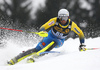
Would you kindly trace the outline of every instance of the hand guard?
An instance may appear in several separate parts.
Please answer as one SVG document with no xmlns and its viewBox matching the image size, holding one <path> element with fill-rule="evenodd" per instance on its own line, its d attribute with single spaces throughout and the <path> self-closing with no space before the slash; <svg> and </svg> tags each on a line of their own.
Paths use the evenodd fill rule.
<svg viewBox="0 0 100 70">
<path fill-rule="evenodd" d="M 79 47 L 79 51 L 86 51 L 86 47 L 85 49 L 86 45 L 81 44 Z"/>
<path fill-rule="evenodd" d="M 39 33 L 35 33 L 42 37 L 47 37 L 48 36 L 48 32 L 46 31 L 40 31 Z"/>
</svg>

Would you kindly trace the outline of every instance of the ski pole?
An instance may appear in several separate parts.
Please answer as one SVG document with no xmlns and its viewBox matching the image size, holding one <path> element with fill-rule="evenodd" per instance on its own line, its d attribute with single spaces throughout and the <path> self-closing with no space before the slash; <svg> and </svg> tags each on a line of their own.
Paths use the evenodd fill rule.
<svg viewBox="0 0 100 70">
<path fill-rule="evenodd" d="M 0 27 L 0 29 L 10 30 L 15 31 L 24 32 L 21 30 L 14 29 L 6 28 Z"/>
<path fill-rule="evenodd" d="M 95 50 L 100 49 L 100 48 L 86 48 L 86 50 Z"/>
<path fill-rule="evenodd" d="M 84 50 L 82 49 L 81 51 L 93 50 L 95 50 L 100 49 L 100 48 L 84 48 Z"/>
<path fill-rule="evenodd" d="M 0 29 L 11 30 L 13 31 L 24 32 L 30 33 L 37 34 L 42 37 L 47 37 L 48 35 L 49 34 L 43 31 L 37 32 L 24 31 L 23 30 L 13 29 L 0 27 Z"/>
</svg>

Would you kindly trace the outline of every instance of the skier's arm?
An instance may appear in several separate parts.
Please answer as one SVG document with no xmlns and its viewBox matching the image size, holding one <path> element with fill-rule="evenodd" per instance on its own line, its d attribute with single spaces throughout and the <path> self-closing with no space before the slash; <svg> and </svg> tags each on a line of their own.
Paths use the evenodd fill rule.
<svg viewBox="0 0 100 70">
<path fill-rule="evenodd" d="M 44 31 L 53 26 L 54 26 L 55 22 L 56 24 L 57 17 L 53 18 L 50 19 L 50 20 L 40 27 L 40 31 Z"/>
<path fill-rule="evenodd" d="M 74 31 L 79 37 L 81 45 L 83 42 L 84 44 L 84 35 L 81 29 L 73 22 L 72 21 L 71 31 Z"/>
</svg>

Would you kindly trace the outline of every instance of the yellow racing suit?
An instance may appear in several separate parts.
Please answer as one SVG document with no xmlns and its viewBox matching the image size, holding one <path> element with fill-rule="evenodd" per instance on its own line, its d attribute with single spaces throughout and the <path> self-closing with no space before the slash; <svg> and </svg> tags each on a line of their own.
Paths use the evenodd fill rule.
<svg viewBox="0 0 100 70">
<path fill-rule="evenodd" d="M 77 24 L 69 19 L 68 19 L 66 24 L 65 25 L 61 25 L 59 18 L 55 17 L 53 18 L 50 19 L 50 20 L 40 27 L 41 32 L 42 31 L 46 30 L 51 27 L 51 31 L 53 35 L 57 37 L 62 39 L 66 38 L 70 31 L 74 31 L 79 37 L 80 41 L 80 43 L 84 43 L 84 35 L 82 31 L 77 25 Z"/>
</svg>

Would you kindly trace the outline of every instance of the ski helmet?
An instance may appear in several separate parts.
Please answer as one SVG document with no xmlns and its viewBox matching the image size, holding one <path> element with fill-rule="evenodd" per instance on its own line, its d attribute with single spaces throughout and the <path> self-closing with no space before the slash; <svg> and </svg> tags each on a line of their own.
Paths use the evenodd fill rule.
<svg viewBox="0 0 100 70">
<path fill-rule="evenodd" d="M 58 17 L 59 19 L 67 21 L 67 20 L 69 16 L 69 11 L 66 9 L 60 9 L 58 12 Z"/>
</svg>

